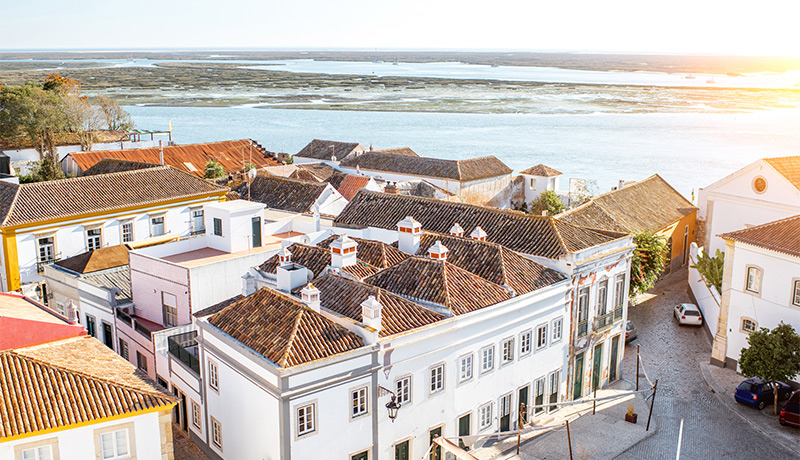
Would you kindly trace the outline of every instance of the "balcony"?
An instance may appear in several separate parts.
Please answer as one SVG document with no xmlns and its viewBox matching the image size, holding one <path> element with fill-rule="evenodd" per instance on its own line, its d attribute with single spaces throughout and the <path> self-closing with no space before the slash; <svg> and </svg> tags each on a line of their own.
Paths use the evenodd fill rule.
<svg viewBox="0 0 800 460">
<path fill-rule="evenodd" d="M 613 312 L 614 317 L 614 321 L 621 320 L 623 317 L 623 310 L 622 306 L 618 306 L 620 307 L 615 308 Z"/>
<path fill-rule="evenodd" d="M 116 309 L 115 312 L 116 319 L 125 324 L 133 329 L 149 341 L 152 341 L 152 333 L 163 329 L 165 328 L 161 325 L 143 318 L 136 317 L 135 315 L 130 315 L 121 309 Z"/>
<path fill-rule="evenodd" d="M 599 332 L 603 330 L 607 329 L 611 327 L 614 321 L 614 311 L 601 315 L 595 317 L 593 321 L 593 331 Z"/>
<path fill-rule="evenodd" d="M 206 233 L 205 228 L 196 228 L 198 229 L 192 228 L 190 231 L 190 236 L 195 236 L 202 235 Z"/>
<path fill-rule="evenodd" d="M 59 254 L 54 257 L 43 260 L 37 261 L 36 265 L 37 271 L 37 273 L 43 273 L 45 265 L 46 266 L 48 266 L 53 264 L 61 259 L 60 254 Z"/>
<path fill-rule="evenodd" d="M 197 332 L 194 331 L 184 333 L 175 335 L 168 337 L 168 345 L 169 353 L 193 371 L 196 375 L 200 376 L 200 370 L 197 347 L 198 348 L 196 340 Z"/>
<path fill-rule="evenodd" d="M 587 334 L 588 326 L 588 321 L 583 320 L 585 321 L 578 322 L 577 329 L 578 333 L 578 337 L 582 337 L 586 335 Z"/>
<path fill-rule="evenodd" d="M 116 315 L 117 319 L 118 319 L 129 326 L 129 327 L 133 328 L 133 321 L 131 317 L 121 309 L 117 309 L 116 311 Z"/>
</svg>

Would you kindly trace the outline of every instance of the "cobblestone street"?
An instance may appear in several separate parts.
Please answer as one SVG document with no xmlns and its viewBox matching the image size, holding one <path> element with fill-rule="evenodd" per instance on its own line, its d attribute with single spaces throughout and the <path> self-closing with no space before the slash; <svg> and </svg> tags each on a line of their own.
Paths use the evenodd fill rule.
<svg viewBox="0 0 800 460">
<path fill-rule="evenodd" d="M 616 458 L 623 460 L 660 459 L 675 458 L 681 419 L 684 423 L 681 459 L 748 459 L 753 458 L 788 459 L 796 458 L 795 454 L 754 429 L 718 400 L 703 380 L 698 364 L 709 360 L 711 341 L 704 329 L 693 327 L 679 327 L 672 317 L 672 308 L 678 302 L 690 302 L 686 290 L 687 271 L 683 269 L 667 277 L 659 283 L 649 297 L 630 309 L 629 316 L 638 329 L 638 338 L 627 345 L 624 363 L 624 377 L 631 380 L 635 378 L 636 344 L 640 345 L 640 350 L 647 373 L 651 380 L 659 379 L 654 411 L 657 433 L 634 446 Z"/>
</svg>

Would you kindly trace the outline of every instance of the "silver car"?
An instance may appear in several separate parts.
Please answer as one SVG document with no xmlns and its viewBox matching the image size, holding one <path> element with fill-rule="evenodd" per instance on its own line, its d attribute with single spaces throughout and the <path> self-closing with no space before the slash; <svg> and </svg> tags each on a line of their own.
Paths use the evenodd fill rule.
<svg viewBox="0 0 800 460">
<path fill-rule="evenodd" d="M 675 306 L 673 312 L 674 316 L 678 321 L 680 325 L 692 325 L 701 326 L 703 323 L 702 314 L 696 305 L 687 303 L 683 303 Z"/>
<path fill-rule="evenodd" d="M 625 342 L 627 343 L 637 338 L 638 334 L 638 333 L 637 329 L 632 321 L 628 320 L 626 323 Z"/>
</svg>

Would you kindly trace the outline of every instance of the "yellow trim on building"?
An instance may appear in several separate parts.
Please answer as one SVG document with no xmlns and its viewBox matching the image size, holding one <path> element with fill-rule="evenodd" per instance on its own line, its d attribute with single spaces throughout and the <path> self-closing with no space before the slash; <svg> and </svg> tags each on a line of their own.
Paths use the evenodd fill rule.
<svg viewBox="0 0 800 460">
<path fill-rule="evenodd" d="M 2 232 L 3 253 L 6 276 L 6 291 L 13 291 L 20 288 L 21 284 L 20 282 L 19 261 L 17 250 L 17 246 L 16 233 L 12 230 L 4 230 Z"/>
</svg>

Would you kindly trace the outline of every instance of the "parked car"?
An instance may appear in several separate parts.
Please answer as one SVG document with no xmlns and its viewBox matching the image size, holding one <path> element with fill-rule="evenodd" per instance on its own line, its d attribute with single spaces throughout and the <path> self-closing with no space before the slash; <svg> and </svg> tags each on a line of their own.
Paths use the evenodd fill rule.
<svg viewBox="0 0 800 460">
<path fill-rule="evenodd" d="M 625 342 L 627 343 L 637 338 L 638 334 L 638 333 L 637 329 L 632 321 L 628 320 L 626 323 Z"/>
<path fill-rule="evenodd" d="M 683 324 L 701 326 L 703 323 L 702 314 L 696 305 L 687 303 L 683 303 L 675 306 L 673 312 L 674 316 L 678 321 L 680 325 L 685 325 Z"/>
<path fill-rule="evenodd" d="M 774 396 L 772 382 L 764 382 L 758 378 L 748 378 L 740 383 L 734 392 L 735 400 L 740 403 L 755 407 L 761 411 L 765 406 L 774 402 Z M 791 388 L 788 384 L 781 382 L 777 382 L 779 401 L 787 398 L 791 393 Z"/>
<path fill-rule="evenodd" d="M 796 427 L 800 427 L 800 390 L 797 390 L 788 400 L 780 412 L 779 421 L 781 425 L 787 425 Z"/>
</svg>

